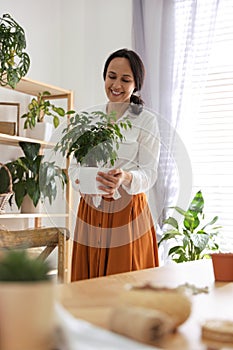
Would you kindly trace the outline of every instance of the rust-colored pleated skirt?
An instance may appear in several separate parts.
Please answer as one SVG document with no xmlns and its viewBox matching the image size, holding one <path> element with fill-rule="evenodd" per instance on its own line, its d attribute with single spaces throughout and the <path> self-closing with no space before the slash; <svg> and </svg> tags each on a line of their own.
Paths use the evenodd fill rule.
<svg viewBox="0 0 233 350">
<path fill-rule="evenodd" d="M 129 195 L 121 189 L 121 198 L 116 200 L 103 198 L 99 207 L 94 206 L 91 196 L 86 195 L 80 199 L 76 225 L 74 235 L 72 259 L 71 281 L 75 281 L 85 279 L 149 268 L 159 266 L 158 253 L 158 249 L 155 230 L 151 214 L 145 194 Z"/>
</svg>

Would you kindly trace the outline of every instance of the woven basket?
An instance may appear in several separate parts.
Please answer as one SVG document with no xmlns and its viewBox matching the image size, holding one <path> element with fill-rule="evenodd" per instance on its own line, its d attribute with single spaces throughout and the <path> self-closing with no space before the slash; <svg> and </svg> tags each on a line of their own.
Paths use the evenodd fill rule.
<svg viewBox="0 0 233 350">
<path fill-rule="evenodd" d="M 6 171 L 9 177 L 9 183 L 8 192 L 6 193 L 0 193 L 0 214 L 5 212 L 4 207 L 5 209 L 5 206 L 8 202 L 14 193 L 13 190 L 12 178 L 11 174 L 9 170 L 4 164 L 0 163 L 0 167 L 3 167 Z"/>
</svg>

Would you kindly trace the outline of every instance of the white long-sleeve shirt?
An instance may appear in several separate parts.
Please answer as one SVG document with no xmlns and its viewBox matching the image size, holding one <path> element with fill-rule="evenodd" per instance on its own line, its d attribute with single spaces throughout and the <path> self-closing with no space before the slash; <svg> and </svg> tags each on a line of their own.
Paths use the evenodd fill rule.
<svg viewBox="0 0 233 350">
<path fill-rule="evenodd" d="M 156 116 L 147 110 L 143 109 L 141 113 L 137 115 L 130 111 L 129 108 L 119 120 L 119 121 L 127 116 L 132 125 L 132 129 L 122 130 L 121 131 L 125 138 L 123 142 L 119 144 L 118 154 L 118 158 L 113 168 L 121 168 L 126 171 L 131 172 L 132 176 L 132 181 L 130 187 L 122 186 L 129 194 L 136 194 L 148 191 L 154 184 L 157 178 L 157 172 L 160 150 L 160 141 L 158 125 Z M 74 157 L 71 161 L 68 173 L 72 182 L 73 187 L 78 191 L 79 187 L 74 181 L 78 178 L 79 170 L 79 165 Z"/>
</svg>

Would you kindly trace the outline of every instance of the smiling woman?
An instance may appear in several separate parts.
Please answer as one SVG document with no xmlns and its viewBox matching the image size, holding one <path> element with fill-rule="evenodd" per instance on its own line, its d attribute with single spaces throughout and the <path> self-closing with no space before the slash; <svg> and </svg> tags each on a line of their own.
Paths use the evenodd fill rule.
<svg viewBox="0 0 233 350">
<path fill-rule="evenodd" d="M 122 122 L 124 118 L 128 118 L 132 127 L 123 131 L 124 139 L 118 146 L 118 158 L 112 169 L 107 172 L 98 172 L 97 180 L 100 184 L 98 188 L 104 192 L 98 196 L 98 202 L 95 194 L 85 195 L 81 194 L 74 237 L 71 281 L 108 275 L 159 266 L 158 251 L 155 228 L 147 200 L 146 193 L 155 182 L 157 177 L 157 167 L 160 148 L 159 134 L 156 117 L 143 108 L 143 100 L 133 93 L 140 91 L 144 78 L 144 66 L 136 52 L 124 48 L 111 54 L 106 61 L 103 74 L 108 102 L 103 108 L 104 112 L 115 113 L 118 122 Z M 69 172 L 73 185 L 79 188 L 80 179 L 78 177 L 77 164 L 72 163 Z"/>
<path fill-rule="evenodd" d="M 135 88 L 135 84 L 133 75 L 128 59 L 121 57 L 115 57 L 109 64 L 106 75 L 105 82 L 105 86 L 106 94 L 108 98 L 111 102 L 129 102 L 132 94 Z"/>
</svg>

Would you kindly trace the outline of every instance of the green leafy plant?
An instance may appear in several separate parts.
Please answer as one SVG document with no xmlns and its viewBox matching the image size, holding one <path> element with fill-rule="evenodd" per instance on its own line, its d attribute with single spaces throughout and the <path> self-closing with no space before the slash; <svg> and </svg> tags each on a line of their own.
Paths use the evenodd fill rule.
<svg viewBox="0 0 233 350">
<path fill-rule="evenodd" d="M 36 123 L 43 122 L 46 115 L 53 118 L 53 124 L 55 128 L 57 128 L 60 122 L 59 117 L 63 117 L 68 114 L 73 113 L 73 111 L 64 112 L 66 111 L 62 107 L 58 107 L 53 104 L 47 99 L 44 97 L 48 96 L 47 97 L 51 95 L 49 91 L 45 91 L 43 92 L 38 94 L 37 98 L 33 98 L 29 104 L 28 107 L 28 112 L 22 115 L 21 117 L 22 119 L 26 119 L 24 123 L 24 129 L 31 128 L 31 129 L 35 127 Z"/>
<path fill-rule="evenodd" d="M 0 19 L 0 85 L 3 86 L 9 85 L 13 90 L 22 77 L 26 75 L 29 69 L 30 65 L 30 59 L 28 54 L 24 50 L 26 47 L 26 42 L 25 33 L 22 27 L 8 14 L 4 14 Z"/>
<path fill-rule="evenodd" d="M 20 208 L 24 198 L 27 194 L 31 198 L 35 207 L 36 207 L 40 199 L 44 200 L 48 197 L 50 204 L 56 198 L 57 192 L 57 184 L 56 179 L 60 180 L 62 187 L 67 183 L 67 178 L 65 172 L 53 162 L 43 161 L 44 155 L 39 155 L 40 143 L 18 142 L 25 156 L 6 164 L 12 175 L 13 186 L 13 190 L 15 194 L 15 199 L 17 207 Z"/>
<path fill-rule="evenodd" d="M 0 194 L 3 194 L 8 192 L 9 190 L 10 182 L 10 178 L 6 168 L 0 165 Z"/>
<path fill-rule="evenodd" d="M 204 223 L 205 216 L 203 211 L 204 209 L 204 199 L 201 191 L 198 191 L 191 202 L 189 207 L 186 211 L 178 207 L 173 207 L 177 212 L 183 216 L 183 220 L 180 225 L 174 217 L 170 217 L 164 221 L 164 224 L 168 224 L 172 227 L 164 232 L 159 242 L 159 246 L 163 241 L 174 240 L 179 244 L 174 246 L 169 250 L 168 255 L 171 256 L 172 260 L 178 263 L 188 261 L 201 259 L 205 257 L 209 257 L 209 253 L 218 250 L 218 246 L 217 239 L 219 226 L 214 226 L 219 216 L 215 216 L 209 223 Z"/>
<path fill-rule="evenodd" d="M 84 111 L 79 114 L 78 113 L 71 117 L 69 125 L 63 130 L 63 136 L 54 149 L 56 153 L 59 149 L 64 157 L 73 154 L 79 164 L 87 166 L 95 166 L 99 165 L 104 166 L 109 162 L 113 166 L 117 158 L 117 151 L 119 148 L 119 143 L 123 141 L 124 137 L 121 130 L 131 128 L 131 122 L 126 118 L 118 123 L 117 124 L 115 113 L 106 114 L 100 111 L 96 111 L 89 113 Z M 94 124 L 93 121 L 97 121 Z"/>
<path fill-rule="evenodd" d="M 3 257 L 0 262 L 0 281 L 9 282 L 30 282 L 47 280 L 51 279 L 49 274 L 50 268 L 48 262 L 38 258 L 37 259 L 33 259 L 28 256 L 25 250 L 11 250 L 4 253 Z"/>
</svg>

